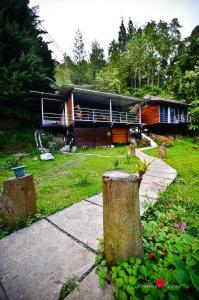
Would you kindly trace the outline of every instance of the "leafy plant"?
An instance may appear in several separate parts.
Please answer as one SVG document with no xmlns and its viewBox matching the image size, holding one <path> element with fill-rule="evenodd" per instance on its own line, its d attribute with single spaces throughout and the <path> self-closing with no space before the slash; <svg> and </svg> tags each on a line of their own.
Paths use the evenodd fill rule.
<svg viewBox="0 0 199 300">
<path fill-rule="evenodd" d="M 128 154 L 127 153 L 126 158 L 127 164 L 130 164 L 131 158 L 132 157 Z"/>
<path fill-rule="evenodd" d="M 116 158 L 113 160 L 113 167 L 111 168 L 116 169 L 117 169 L 121 163 L 121 161 Z"/>
<path fill-rule="evenodd" d="M 116 263 L 110 270 L 106 268 L 106 262 L 102 254 L 100 263 L 97 267 L 96 272 L 100 279 L 101 286 L 104 286 L 107 275 L 110 276 L 115 286 L 114 295 L 116 299 L 177 299 L 197 299 L 199 294 L 199 239 L 191 234 L 191 226 L 186 221 L 186 210 L 177 205 L 165 213 L 157 210 L 156 217 L 142 223 L 143 230 L 144 260 L 138 258 L 132 257 L 126 262 L 119 260 Z"/>
<path fill-rule="evenodd" d="M 142 177 L 146 172 L 150 164 L 150 162 L 148 162 L 144 159 L 143 163 L 142 161 L 139 161 L 137 164 L 137 166 L 139 177 Z"/>
<path fill-rule="evenodd" d="M 65 283 L 63 285 L 61 291 L 59 300 L 61 300 L 65 299 L 65 297 L 71 293 L 77 286 L 77 284 L 75 280 L 74 279 L 70 279 Z"/>
</svg>

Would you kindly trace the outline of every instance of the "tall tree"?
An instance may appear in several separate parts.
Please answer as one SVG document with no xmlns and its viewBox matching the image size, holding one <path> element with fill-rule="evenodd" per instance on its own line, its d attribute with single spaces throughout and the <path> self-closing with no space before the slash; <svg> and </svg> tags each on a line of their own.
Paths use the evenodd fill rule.
<svg viewBox="0 0 199 300">
<path fill-rule="evenodd" d="M 11 95 L 20 95 L 29 90 L 34 89 L 47 87 L 49 83 L 53 80 L 54 74 L 54 63 L 51 56 L 51 51 L 48 49 L 48 45 L 44 42 L 41 36 L 43 32 L 38 26 L 40 23 L 37 13 L 37 7 L 33 8 L 34 9 L 29 8 L 29 0 L 20 0 L 16 1 L 12 0 L 2 0 L 0 3 L 0 41 L 1 39 L 0 48 L 0 89 L 2 94 Z"/>
<path fill-rule="evenodd" d="M 91 51 L 89 59 L 90 65 L 91 77 L 93 81 L 95 80 L 96 76 L 97 73 L 104 67 L 106 63 L 104 55 L 104 49 L 100 47 L 100 44 L 95 40 L 94 42 L 93 40 L 91 47 Z"/>
<path fill-rule="evenodd" d="M 133 36 L 133 35 L 136 31 L 136 29 L 131 19 L 132 18 L 129 18 L 127 32 L 127 41 L 131 39 Z"/>
<path fill-rule="evenodd" d="M 86 53 L 84 48 L 84 44 L 82 35 L 79 29 L 76 32 L 73 51 L 74 57 L 73 55 L 73 60 L 68 57 L 67 58 L 68 64 L 70 68 L 70 76 L 73 83 L 80 85 L 87 83 L 88 83 L 88 64 L 86 60 Z"/>
<path fill-rule="evenodd" d="M 119 49 L 122 53 L 123 52 L 125 51 L 125 48 L 127 40 L 127 35 L 126 30 L 123 19 L 122 17 L 120 28 L 119 27 L 118 40 Z"/>
<path fill-rule="evenodd" d="M 73 52 L 74 56 L 74 60 L 73 58 L 75 64 L 77 64 L 85 60 L 86 54 L 84 47 L 84 44 L 82 35 L 79 29 L 76 32 L 75 38 Z"/>
</svg>

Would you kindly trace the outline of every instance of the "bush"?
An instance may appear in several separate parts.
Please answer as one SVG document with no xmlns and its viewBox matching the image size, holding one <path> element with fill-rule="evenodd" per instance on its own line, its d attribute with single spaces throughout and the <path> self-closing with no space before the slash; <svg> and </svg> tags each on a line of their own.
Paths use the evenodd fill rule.
<svg viewBox="0 0 199 300">
<path fill-rule="evenodd" d="M 139 147 L 147 147 L 151 146 L 150 141 L 149 140 L 145 138 L 141 138 L 141 140 L 138 140 L 137 145 Z"/>
<path fill-rule="evenodd" d="M 142 222 L 143 232 L 144 260 L 133 257 L 127 262 L 117 260 L 116 265 L 109 270 L 106 264 L 106 261 L 102 255 L 101 260 L 97 259 L 98 265 L 96 269 L 96 273 L 99 277 L 100 281 L 100 286 L 104 286 L 107 273 L 115 284 L 115 289 L 114 293 L 115 299 L 165 299 L 197 299 L 199 290 L 199 240 L 191 234 L 191 224 L 187 224 L 186 219 L 187 211 L 179 206 L 174 206 L 165 213 L 156 210 L 156 219 Z"/>
<path fill-rule="evenodd" d="M 164 137 L 166 136 L 152 134 L 151 136 L 154 141 L 159 145 L 162 145 L 163 142 L 167 148 L 168 147 L 175 145 L 174 144 L 173 140 L 169 137 Z"/>
</svg>

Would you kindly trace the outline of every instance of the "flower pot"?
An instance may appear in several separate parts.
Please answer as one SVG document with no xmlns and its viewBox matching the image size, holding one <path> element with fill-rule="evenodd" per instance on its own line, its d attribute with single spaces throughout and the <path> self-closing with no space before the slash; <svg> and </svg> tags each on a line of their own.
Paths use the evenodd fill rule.
<svg viewBox="0 0 199 300">
<path fill-rule="evenodd" d="M 20 166 L 18 167 L 12 168 L 12 169 L 14 173 L 17 178 L 19 177 L 23 177 L 25 174 L 25 166 Z"/>
</svg>

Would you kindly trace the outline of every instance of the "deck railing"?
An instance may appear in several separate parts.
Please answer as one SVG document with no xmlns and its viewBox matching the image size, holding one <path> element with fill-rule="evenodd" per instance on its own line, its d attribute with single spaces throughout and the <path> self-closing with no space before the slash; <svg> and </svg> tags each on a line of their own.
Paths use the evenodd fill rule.
<svg viewBox="0 0 199 300">
<path fill-rule="evenodd" d="M 187 114 L 186 116 L 180 115 L 170 116 L 170 118 L 168 118 L 168 115 L 162 114 L 160 114 L 160 123 L 169 123 L 173 124 L 188 123 L 190 122 L 190 118 Z"/>
<path fill-rule="evenodd" d="M 75 108 L 74 111 L 74 120 L 77 121 L 84 121 L 103 122 L 119 123 L 134 124 L 140 124 L 140 118 L 139 114 L 135 113 L 121 112 L 116 111 L 104 110 L 85 108 L 80 108 L 82 109 Z"/>
<path fill-rule="evenodd" d="M 66 125 L 65 115 L 61 114 L 53 113 L 43 113 L 42 120 L 42 125 L 59 125 L 63 126 Z"/>
<path fill-rule="evenodd" d="M 67 121 L 68 119 L 69 125 L 74 119 L 74 121 L 78 121 L 105 122 L 115 123 L 136 124 L 140 124 L 141 122 L 139 114 L 135 113 L 121 112 L 116 111 L 104 110 L 85 108 L 77 109 L 79 108 L 74 108 L 74 114 L 67 117 L 67 120 L 65 114 L 51 113 L 43 113 L 42 120 L 42 125 L 47 126 L 51 125 L 54 126 L 65 126 L 67 125 Z"/>
</svg>

